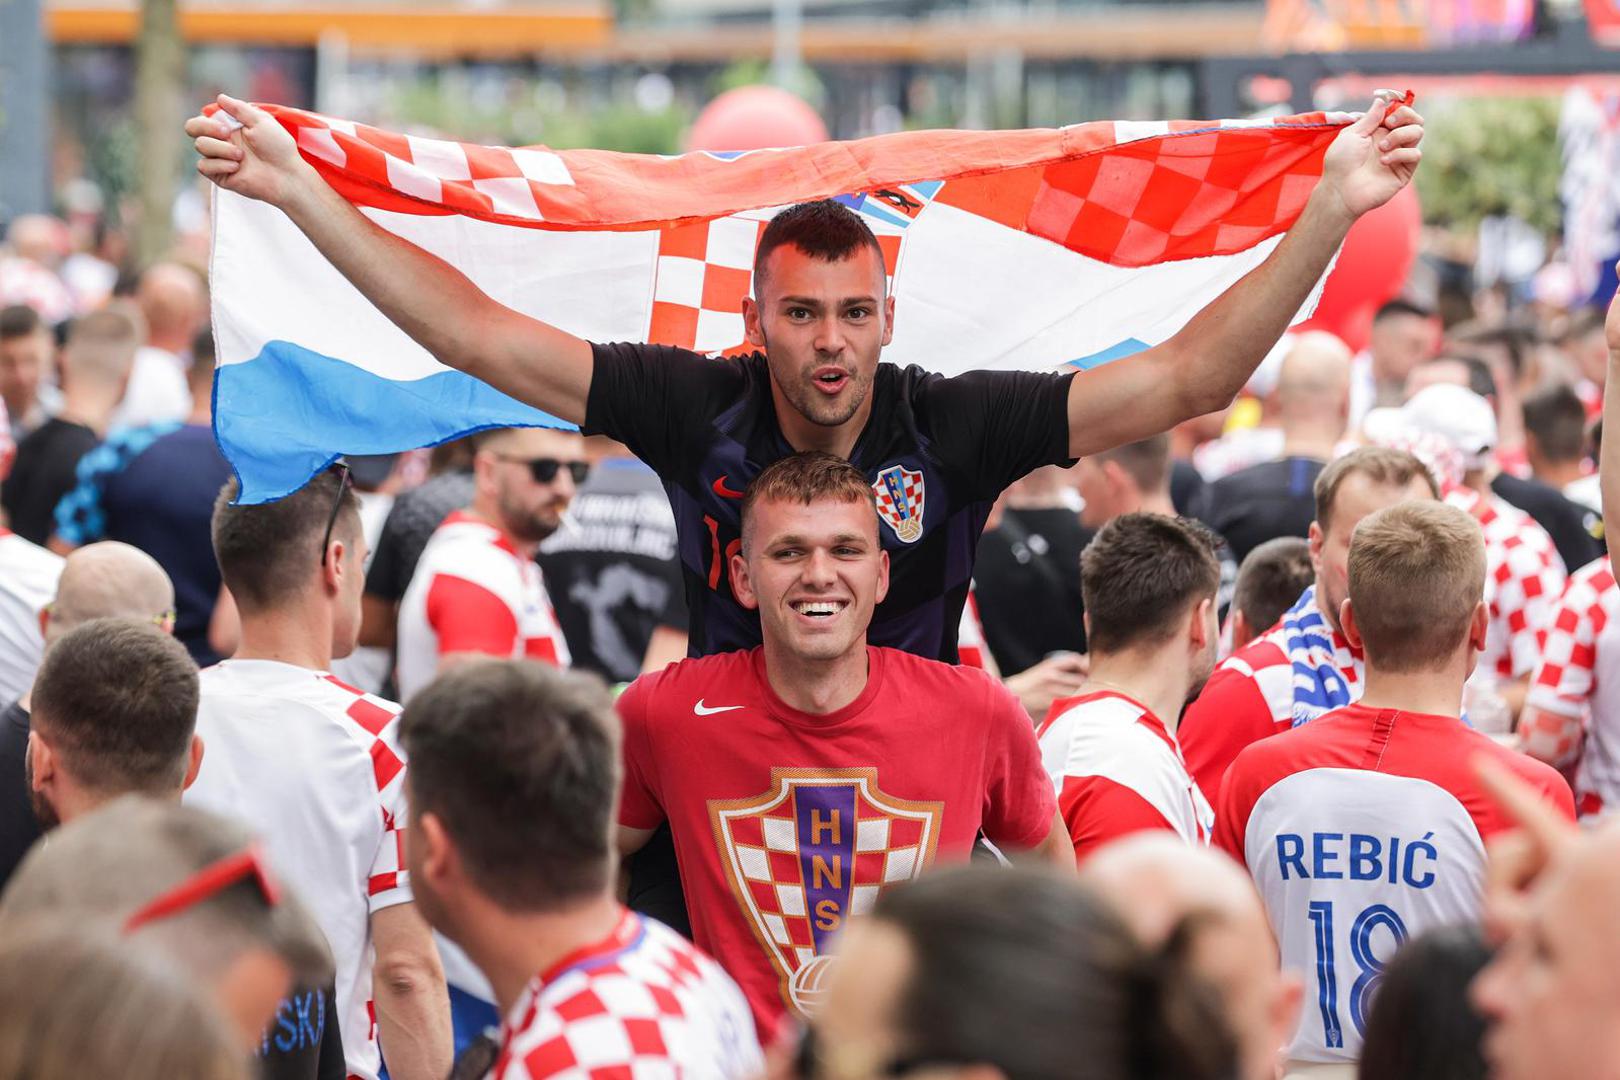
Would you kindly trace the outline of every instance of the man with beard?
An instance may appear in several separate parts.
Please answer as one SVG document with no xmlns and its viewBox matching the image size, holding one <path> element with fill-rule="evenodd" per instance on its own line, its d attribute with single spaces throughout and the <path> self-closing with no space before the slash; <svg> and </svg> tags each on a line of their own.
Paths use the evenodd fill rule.
<svg viewBox="0 0 1620 1080">
<path fill-rule="evenodd" d="M 566 667 L 570 657 L 535 560 L 540 542 L 562 527 L 565 510 L 590 470 L 582 438 L 574 433 L 534 428 L 497 429 L 480 436 L 474 460 L 474 495 L 471 505 L 448 516 L 431 537 L 401 602 L 398 629 L 397 683 L 405 702 L 443 670 L 471 656 L 535 659 Z"/>
<path fill-rule="evenodd" d="M 1221 578 L 1214 535 L 1200 525 L 1160 515 L 1133 512 L 1114 519 L 1102 528 L 1080 558 L 1092 665 L 1085 689 L 1078 696 L 1054 702 L 1038 732 L 1044 764 L 1077 859 L 1083 859 L 1112 840 L 1141 830 L 1171 830 L 1189 843 L 1207 844 L 1214 824 L 1211 805 L 1187 771 L 1174 735 L 1183 705 L 1203 686 L 1213 668 L 1219 637 L 1215 606 Z"/>
</svg>

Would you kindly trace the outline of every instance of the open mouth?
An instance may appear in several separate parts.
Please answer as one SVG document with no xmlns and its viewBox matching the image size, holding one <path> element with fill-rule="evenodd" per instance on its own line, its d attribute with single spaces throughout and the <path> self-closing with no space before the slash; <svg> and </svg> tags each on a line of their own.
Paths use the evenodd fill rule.
<svg viewBox="0 0 1620 1080">
<path fill-rule="evenodd" d="M 813 384 L 824 393 L 834 394 L 840 391 L 849 381 L 849 373 L 840 368 L 832 367 L 824 367 L 816 371 L 812 377 Z"/>
<path fill-rule="evenodd" d="M 811 619 L 823 619 L 835 616 L 848 606 L 848 601 L 838 600 L 802 600 L 789 605 L 798 613 Z"/>
</svg>

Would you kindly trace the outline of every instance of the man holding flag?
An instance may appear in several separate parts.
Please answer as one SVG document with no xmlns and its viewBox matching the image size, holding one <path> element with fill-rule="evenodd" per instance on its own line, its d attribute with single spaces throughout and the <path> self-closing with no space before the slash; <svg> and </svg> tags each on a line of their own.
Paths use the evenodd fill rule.
<svg viewBox="0 0 1620 1080">
<path fill-rule="evenodd" d="M 1085 375 L 976 371 L 951 379 L 878 361 L 896 326 L 881 248 L 861 218 L 834 200 L 802 204 L 777 214 L 759 237 L 753 267 L 754 296 L 741 304 L 752 354 L 718 363 L 674 347 L 595 344 L 501 304 L 450 264 L 376 224 L 322 178 L 283 123 L 254 105 L 221 95 L 220 113 L 190 119 L 186 127 L 202 156 L 198 170 L 227 191 L 278 207 L 366 299 L 440 362 L 559 419 L 622 440 L 662 476 L 675 511 L 691 612 L 694 656 L 759 644 L 759 621 L 730 594 L 725 567 L 740 538 L 740 493 L 766 465 L 796 450 L 820 450 L 846 457 L 866 473 L 878 494 L 884 544 L 893 561 L 891 590 L 871 625 L 871 641 L 946 660 L 956 658 L 956 632 L 980 531 L 993 500 L 1007 484 L 1039 465 L 1063 462 L 1162 431 L 1227 404 L 1280 336 L 1328 267 L 1351 224 L 1408 183 L 1419 161 L 1422 120 L 1410 106 L 1382 93 L 1368 112 L 1338 133 L 1326 152 L 1319 181 L 1296 221 L 1270 255 L 1161 344 Z"/>
</svg>

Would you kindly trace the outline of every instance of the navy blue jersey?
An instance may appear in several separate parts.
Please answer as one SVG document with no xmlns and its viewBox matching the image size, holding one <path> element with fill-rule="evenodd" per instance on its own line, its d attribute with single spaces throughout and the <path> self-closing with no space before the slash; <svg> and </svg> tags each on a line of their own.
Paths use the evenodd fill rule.
<svg viewBox="0 0 1620 1080">
<path fill-rule="evenodd" d="M 876 610 L 867 640 L 929 658 L 956 662 L 958 623 L 972 577 L 976 546 L 992 503 L 1007 485 L 1042 464 L 1069 464 L 1067 402 L 1071 374 L 979 371 L 948 378 L 918 368 L 879 363 L 872 389 L 872 412 L 849 457 L 874 485 L 880 515 L 879 535 L 891 561 L 889 593 Z M 672 346 L 593 345 L 595 365 L 583 430 L 619 439 L 659 474 L 675 515 L 690 618 L 690 654 L 696 656 L 752 647 L 762 642 L 757 612 L 742 608 L 731 592 L 727 563 L 740 544 L 741 494 L 760 470 L 794 452 L 778 426 L 764 354 L 715 361 Z"/>
</svg>

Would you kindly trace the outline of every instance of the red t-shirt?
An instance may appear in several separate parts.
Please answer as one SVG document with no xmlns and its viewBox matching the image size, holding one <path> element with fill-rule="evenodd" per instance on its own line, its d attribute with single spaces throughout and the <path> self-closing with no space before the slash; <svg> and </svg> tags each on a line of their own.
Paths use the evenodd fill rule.
<svg viewBox="0 0 1620 1080">
<path fill-rule="evenodd" d="M 870 647 L 869 683 L 853 703 L 828 715 L 805 714 L 784 704 L 768 686 L 762 649 L 687 660 L 636 680 L 618 700 L 624 727 L 625 781 L 618 821 L 639 830 L 670 822 L 696 943 L 721 963 L 746 992 L 766 1042 L 786 1009 L 804 1010 L 824 988 L 829 942 L 848 918 L 868 910 L 882 886 L 914 877 L 937 858 L 966 859 L 980 830 L 1003 849 L 1033 848 L 1049 835 L 1057 808 L 1029 718 L 1010 692 L 981 671 L 926 660 L 897 650 Z"/>
</svg>

